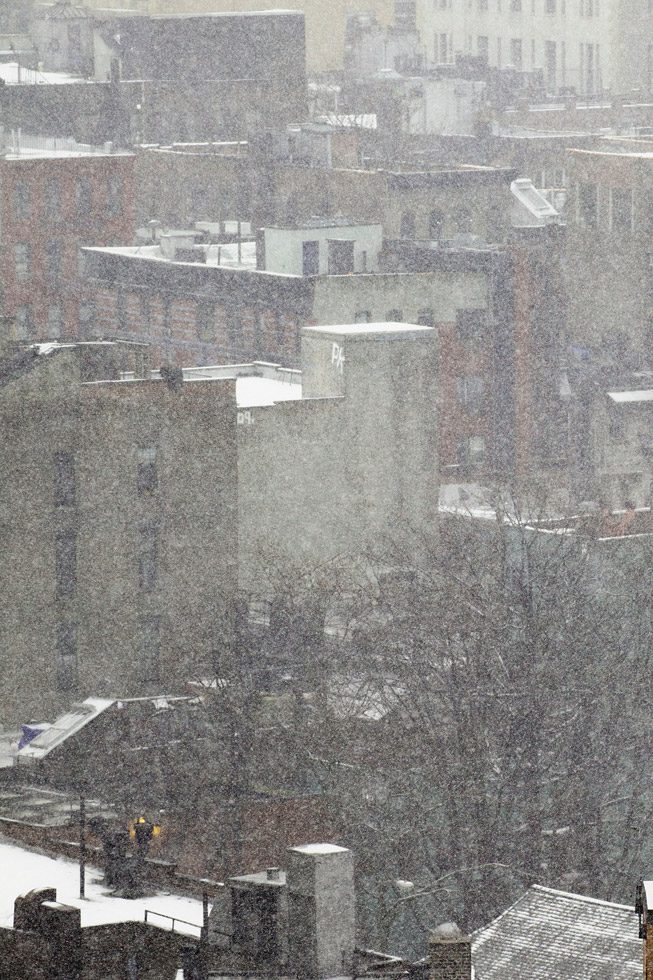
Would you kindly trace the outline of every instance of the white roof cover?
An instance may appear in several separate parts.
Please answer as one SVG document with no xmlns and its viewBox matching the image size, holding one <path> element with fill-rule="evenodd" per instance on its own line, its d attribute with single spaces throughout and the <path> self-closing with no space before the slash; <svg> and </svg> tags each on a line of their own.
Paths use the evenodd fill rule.
<svg viewBox="0 0 653 980">
<path fill-rule="evenodd" d="M 626 403 L 646 402 L 653 401 L 653 389 L 644 389 L 642 390 L 625 391 L 615 392 L 608 392 L 608 397 L 614 402 L 619 404 Z"/>
<path fill-rule="evenodd" d="M 67 713 L 58 718 L 50 727 L 35 738 L 18 753 L 18 760 L 26 759 L 37 760 L 45 757 L 53 750 L 79 731 L 113 704 L 113 699 L 88 698 L 81 704 L 74 707 Z"/>
</svg>

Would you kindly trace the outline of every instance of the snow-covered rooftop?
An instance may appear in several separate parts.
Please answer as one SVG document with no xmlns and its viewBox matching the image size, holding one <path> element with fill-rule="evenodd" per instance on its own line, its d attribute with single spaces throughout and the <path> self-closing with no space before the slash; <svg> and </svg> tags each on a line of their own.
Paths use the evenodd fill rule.
<svg viewBox="0 0 653 980">
<path fill-rule="evenodd" d="M 7 85 L 37 85 L 83 83 L 84 79 L 79 76 L 60 72 L 40 71 L 24 67 L 17 62 L 0 63 L 0 79 Z"/>
<path fill-rule="evenodd" d="M 614 402 L 618 404 L 648 402 L 653 400 L 653 389 L 646 389 L 642 390 L 634 390 L 628 391 L 608 392 L 608 397 Z"/>
<path fill-rule="evenodd" d="M 51 887 L 57 888 L 57 901 L 81 909 L 82 927 L 129 921 L 143 921 L 146 909 L 158 915 L 152 922 L 163 929 L 171 927 L 170 917 L 176 918 L 175 931 L 198 937 L 202 921 L 202 904 L 200 900 L 159 892 L 155 896 L 131 900 L 112 896 L 103 885 L 100 871 L 87 867 L 86 884 L 86 899 L 79 900 L 79 864 L 64 858 L 56 859 L 21 847 L 0 836 L 0 927 L 12 927 L 15 897 L 36 888 Z"/>
<path fill-rule="evenodd" d="M 309 334 L 315 334 L 336 335 L 345 337 L 370 337 L 374 335 L 394 335 L 404 337 L 411 334 L 435 333 L 434 329 L 428 326 L 418 325 L 387 321 L 389 322 L 341 324 L 305 327 L 303 332 Z"/>
</svg>

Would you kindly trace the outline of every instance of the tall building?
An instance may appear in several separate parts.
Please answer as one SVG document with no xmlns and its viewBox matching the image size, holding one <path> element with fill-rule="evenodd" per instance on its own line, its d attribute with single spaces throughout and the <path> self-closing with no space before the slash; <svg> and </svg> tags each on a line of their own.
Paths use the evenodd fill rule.
<svg viewBox="0 0 653 980">
<path fill-rule="evenodd" d="M 547 90 L 552 93 L 568 90 L 590 95 L 607 90 L 616 95 L 625 94 L 637 87 L 647 93 L 652 90 L 653 55 L 652 35 L 653 9 L 645 0 L 493 0 L 417 0 L 416 21 L 427 65 L 431 66 L 454 62 L 458 55 L 473 55 L 486 60 L 491 67 L 541 72 Z"/>
</svg>

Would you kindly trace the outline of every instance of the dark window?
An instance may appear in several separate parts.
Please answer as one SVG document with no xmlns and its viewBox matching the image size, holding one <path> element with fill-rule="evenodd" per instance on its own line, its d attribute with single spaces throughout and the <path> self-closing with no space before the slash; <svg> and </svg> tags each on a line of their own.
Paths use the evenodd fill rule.
<svg viewBox="0 0 653 980">
<path fill-rule="evenodd" d="M 62 262 L 61 247 L 60 241 L 51 241 L 46 244 L 46 273 L 50 286 L 56 286 L 60 283 Z"/>
<path fill-rule="evenodd" d="M 151 303 L 151 296 L 147 293 L 141 293 L 140 298 L 140 314 L 142 326 L 149 327 L 151 323 L 152 310 Z"/>
<path fill-rule="evenodd" d="M 29 220 L 30 216 L 30 190 L 28 184 L 23 181 L 15 183 L 13 196 L 14 214 L 16 219 L 22 221 Z"/>
<path fill-rule="evenodd" d="M 232 309 L 227 311 L 227 325 L 229 344 L 233 347 L 239 347 L 242 341 L 242 325 L 240 313 L 237 309 Z"/>
<path fill-rule="evenodd" d="M 157 462 L 157 453 L 156 448 L 151 446 L 138 449 L 137 488 L 139 495 L 150 495 L 155 493 L 158 485 Z"/>
<path fill-rule="evenodd" d="M 14 254 L 15 274 L 17 281 L 25 281 L 29 279 L 31 271 L 31 249 L 30 245 L 23 243 L 14 244 Z"/>
<path fill-rule="evenodd" d="M 470 212 L 465 208 L 459 208 L 455 217 L 456 226 L 458 234 L 470 234 L 473 229 L 473 225 Z"/>
<path fill-rule="evenodd" d="M 350 240 L 328 240 L 328 271 L 330 275 L 345 275 L 354 273 L 354 242 Z"/>
<path fill-rule="evenodd" d="M 196 313 L 196 329 L 199 339 L 205 342 L 209 342 L 215 340 L 216 334 L 215 307 L 215 303 L 204 301 L 197 302 Z"/>
<path fill-rule="evenodd" d="M 590 183 L 580 183 L 578 186 L 578 222 L 581 227 L 592 228 L 596 228 L 598 224 L 598 185 Z"/>
<path fill-rule="evenodd" d="M 469 309 L 467 310 L 458 310 L 456 316 L 456 332 L 459 341 L 464 344 L 469 344 L 480 342 L 484 339 L 486 329 L 487 315 L 485 310 L 479 309 Z"/>
<path fill-rule="evenodd" d="M 357 311 L 354 316 L 354 323 L 367 323 L 371 322 L 372 317 L 371 312 L 367 310 Z"/>
<path fill-rule="evenodd" d="M 547 14 L 552 14 L 552 15 L 556 13 L 557 0 L 545 0 L 545 9 Z"/>
<path fill-rule="evenodd" d="M 71 453 L 54 453 L 53 496 L 54 506 L 71 506 L 75 504 L 76 494 L 75 456 Z"/>
<path fill-rule="evenodd" d="M 60 218 L 61 210 L 61 195 L 59 181 L 55 178 L 51 178 L 46 182 L 44 191 L 45 199 L 45 207 L 47 219 L 52 222 L 56 221 Z"/>
<path fill-rule="evenodd" d="M 149 592 L 153 591 L 156 587 L 158 575 L 159 529 L 157 525 L 149 524 L 140 528 L 139 586 L 142 591 Z"/>
<path fill-rule="evenodd" d="M 401 215 L 400 230 L 400 237 L 403 239 L 414 239 L 416 235 L 416 226 L 415 215 L 411 212 L 406 212 Z"/>
<path fill-rule="evenodd" d="M 429 309 L 423 309 L 418 312 L 417 323 L 420 325 L 432 327 L 434 326 L 434 317 L 433 310 Z"/>
<path fill-rule="evenodd" d="M 167 297 L 163 301 L 163 335 L 169 341 L 172 337 L 172 306 L 171 302 Z"/>
<path fill-rule="evenodd" d="M 54 304 L 48 308 L 46 329 L 48 338 L 52 339 L 56 339 L 61 336 L 62 322 L 62 313 L 60 305 Z"/>
<path fill-rule="evenodd" d="M 479 413 L 483 407 L 485 388 L 484 382 L 482 378 L 477 376 L 468 376 L 457 379 L 457 390 L 459 403 L 471 413 Z"/>
<path fill-rule="evenodd" d="M 122 178 L 116 175 L 109 178 L 107 192 L 107 212 L 110 217 L 120 216 L 122 208 L 123 188 Z"/>
<path fill-rule="evenodd" d="M 513 12 L 520 12 L 522 9 L 522 4 L 521 0 L 510 0 L 510 10 Z"/>
<path fill-rule="evenodd" d="M 305 241 L 302 245 L 303 276 L 315 276 L 319 275 L 319 263 L 320 245 L 319 241 Z"/>
<path fill-rule="evenodd" d="M 76 184 L 76 204 L 79 215 L 83 217 L 88 217 L 91 211 L 92 205 L 92 185 L 89 176 L 78 176 Z"/>
<path fill-rule="evenodd" d="M 70 598 L 76 593 L 77 577 L 77 543 L 76 532 L 70 530 L 56 534 L 55 543 L 55 563 L 56 593 L 58 598 Z"/>
<path fill-rule="evenodd" d="M 522 66 L 522 40 L 514 37 L 510 42 L 510 56 L 511 66 L 521 70 Z M 519 9 L 521 9 L 521 0 L 511 0 L 511 3 L 519 2 Z"/>
<path fill-rule="evenodd" d="M 430 212 L 429 221 L 429 238 L 435 241 L 439 241 L 443 238 L 444 222 L 444 213 L 440 210 L 434 210 Z"/>
<path fill-rule="evenodd" d="M 21 340 L 29 339 L 33 330 L 33 319 L 32 308 L 30 304 L 23 304 L 16 309 L 14 317 L 14 322 L 15 338 Z"/>
<path fill-rule="evenodd" d="M 458 444 L 458 462 L 462 465 L 481 465 L 485 459 L 485 438 L 477 436 L 473 436 L 464 440 Z"/>
<path fill-rule="evenodd" d="M 140 671 L 141 679 L 145 681 L 158 681 L 160 677 L 160 642 L 161 620 L 159 616 L 143 617 L 139 622 L 140 652 Z"/>
<path fill-rule="evenodd" d="M 79 307 L 79 331 L 81 337 L 87 337 L 92 335 L 94 326 L 96 319 L 96 310 L 95 301 L 91 298 L 86 298 L 81 301 Z"/>
<path fill-rule="evenodd" d="M 397 309 L 392 309 L 387 312 L 386 317 L 386 322 L 403 322 L 403 314 L 401 310 Z"/>
<path fill-rule="evenodd" d="M 612 188 L 611 193 L 611 205 L 612 227 L 613 231 L 624 233 L 630 233 L 632 229 L 632 193 L 630 189 L 620 188 Z"/>
<path fill-rule="evenodd" d="M 77 623 L 69 622 L 59 622 L 57 632 L 56 659 L 56 679 L 57 689 L 61 691 L 69 691 L 75 689 L 78 685 L 77 627 Z"/>
<path fill-rule="evenodd" d="M 128 331 L 128 319 L 127 298 L 126 294 L 119 290 L 116 297 L 116 314 L 117 328 L 122 331 Z"/>
</svg>

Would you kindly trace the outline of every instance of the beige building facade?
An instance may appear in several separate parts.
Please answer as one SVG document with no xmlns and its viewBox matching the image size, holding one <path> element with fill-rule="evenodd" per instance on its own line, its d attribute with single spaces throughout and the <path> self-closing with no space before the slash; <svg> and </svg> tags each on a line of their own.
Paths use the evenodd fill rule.
<svg viewBox="0 0 653 980">
<path fill-rule="evenodd" d="M 653 68 L 653 10 L 646 0 L 417 0 L 417 26 L 426 63 L 430 66 L 454 62 L 458 54 L 484 57 L 491 67 L 542 72 L 547 91 L 553 93 L 568 90 L 584 95 L 593 95 L 607 90 L 614 95 L 626 94 L 635 88 L 650 93 Z"/>
</svg>

